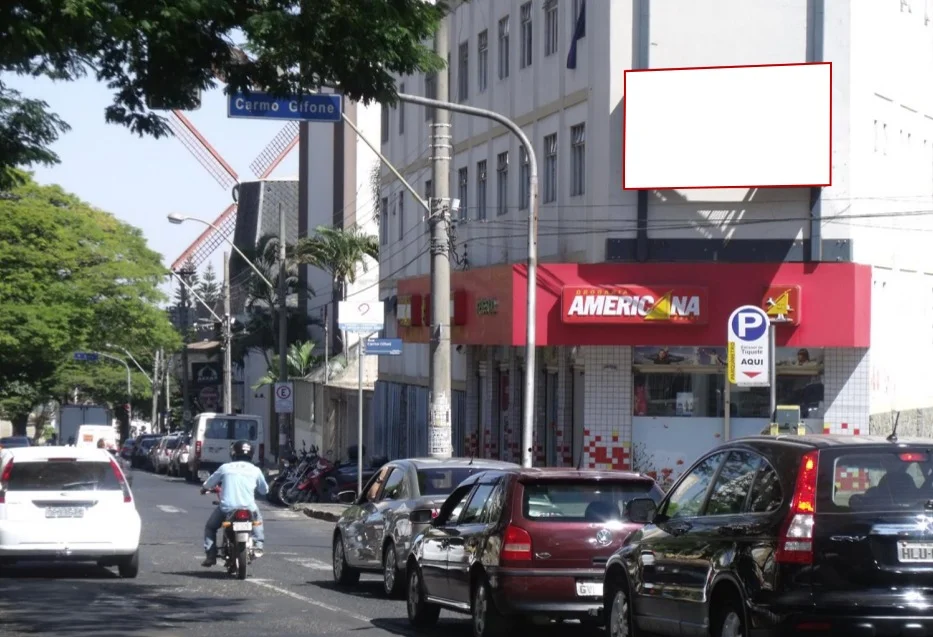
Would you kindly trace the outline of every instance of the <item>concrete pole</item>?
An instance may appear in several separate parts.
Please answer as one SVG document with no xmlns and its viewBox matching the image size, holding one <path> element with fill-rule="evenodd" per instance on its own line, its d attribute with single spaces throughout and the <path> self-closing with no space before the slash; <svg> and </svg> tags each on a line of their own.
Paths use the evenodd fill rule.
<svg viewBox="0 0 933 637">
<path fill-rule="evenodd" d="M 224 284 L 223 282 L 224 313 L 222 325 L 223 335 L 223 353 L 224 357 L 223 370 L 224 386 L 223 390 L 224 402 L 224 413 L 229 415 L 233 413 L 232 400 L 232 328 L 231 305 L 230 274 L 230 254 L 226 250 L 223 254 Z"/>
<path fill-rule="evenodd" d="M 278 293 L 279 317 L 279 336 L 278 340 L 279 360 L 279 382 L 288 382 L 287 350 L 288 346 L 287 339 L 287 289 L 286 280 L 287 276 L 286 255 L 286 221 L 281 202 L 278 207 L 279 217 L 279 270 Z M 287 429 L 288 425 L 288 415 L 281 412 L 278 416 L 278 432 L 280 440 L 283 433 L 286 434 L 286 439 L 292 439 Z M 275 440 L 278 455 L 278 440 Z"/>
<path fill-rule="evenodd" d="M 188 348 L 190 324 L 189 323 L 189 310 L 188 287 L 185 277 L 190 275 L 190 271 L 182 271 L 178 277 L 182 285 L 181 297 L 182 305 L 182 332 L 183 336 L 182 353 L 182 412 L 183 428 L 187 430 L 191 429 L 191 411 L 189 365 Z"/>
<path fill-rule="evenodd" d="M 428 455 L 435 458 L 448 458 L 452 457 L 451 424 L 450 260 L 449 230 L 451 139 L 450 112 L 443 109 L 434 109 L 431 142 L 433 195 L 430 201 L 431 212 L 428 219 L 430 231 L 431 317 L 431 330 L 429 376 Z M 446 61 L 449 47 L 449 20 L 445 18 L 441 22 L 435 36 L 435 53 Z M 449 70 L 446 65 L 436 73 L 437 99 L 447 102 L 449 95 Z"/>
<path fill-rule="evenodd" d="M 152 392 L 151 421 L 151 425 L 154 430 L 158 427 L 159 423 L 158 418 L 158 406 L 159 392 L 161 384 L 159 381 L 159 376 L 161 360 L 161 351 L 157 350 L 155 353 L 155 359 L 153 369 L 153 376 L 151 380 Z"/>
<path fill-rule="evenodd" d="M 363 336 L 360 332 L 358 335 L 358 408 L 357 431 L 358 442 L 357 447 L 357 494 L 362 494 L 363 478 L 363 377 Z"/>
</svg>

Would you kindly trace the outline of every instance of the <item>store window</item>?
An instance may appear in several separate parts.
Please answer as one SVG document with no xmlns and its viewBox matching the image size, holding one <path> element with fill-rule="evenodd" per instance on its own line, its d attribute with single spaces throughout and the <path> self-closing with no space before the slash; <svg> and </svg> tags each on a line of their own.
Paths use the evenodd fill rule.
<svg viewBox="0 0 933 637">
<path fill-rule="evenodd" d="M 722 395 L 724 377 L 715 373 L 692 373 L 688 372 L 654 373 L 635 374 L 634 391 L 634 416 L 663 417 L 722 417 L 724 400 Z"/>
</svg>

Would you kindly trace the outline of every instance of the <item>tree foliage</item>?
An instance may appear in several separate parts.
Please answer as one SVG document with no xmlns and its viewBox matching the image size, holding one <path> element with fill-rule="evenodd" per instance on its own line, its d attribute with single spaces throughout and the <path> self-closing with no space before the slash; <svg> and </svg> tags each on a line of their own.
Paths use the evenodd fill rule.
<svg viewBox="0 0 933 637">
<path fill-rule="evenodd" d="M 78 374 L 72 364 L 74 351 L 134 352 L 141 364 L 151 360 L 151 352 L 161 346 L 171 351 L 179 341 L 164 311 L 157 305 L 165 299 L 159 288 L 165 273 L 159 254 L 149 249 L 140 231 L 109 214 L 93 208 L 56 186 L 39 186 L 27 175 L 21 175 L 22 184 L 0 198 L 0 326 L 0 409 L 9 418 L 22 418 L 40 401 L 62 395 L 62 380 Z M 117 392 L 108 390 L 94 394 L 99 399 Z M 103 363 L 96 363 L 96 370 L 107 369 Z"/>
<path fill-rule="evenodd" d="M 165 120 L 146 105 L 190 109 L 198 104 L 198 92 L 225 81 L 229 92 L 265 90 L 284 97 L 333 86 L 354 101 L 395 103 L 397 95 L 393 75 L 436 70 L 445 62 L 433 52 L 429 42 L 441 17 L 450 10 L 446 2 L 432 4 L 418 0 L 59 0 L 5 0 L 0 6 L 0 72 L 70 81 L 90 75 L 113 90 L 113 102 L 105 110 L 106 121 L 123 125 L 139 135 L 163 136 L 170 133 Z M 67 126 L 42 103 L 25 98 L 3 84 L 0 77 L 0 155 L 0 186 L 10 187 L 10 166 L 55 162 L 58 158 L 46 148 Z"/>
<path fill-rule="evenodd" d="M 291 344 L 287 351 L 286 361 L 289 378 L 303 378 L 308 375 L 319 361 L 319 357 L 313 354 L 315 343 L 311 341 L 299 341 Z M 255 390 L 263 386 L 272 385 L 279 381 L 279 357 L 276 353 L 270 358 L 268 371 L 251 387 Z"/>
<path fill-rule="evenodd" d="M 196 292 L 210 307 L 216 311 L 221 304 L 222 300 L 221 284 L 218 279 L 212 263 L 208 263 L 196 287 Z"/>
<path fill-rule="evenodd" d="M 320 226 L 316 228 L 314 236 L 302 239 L 295 245 L 294 256 L 297 263 L 307 264 L 318 268 L 330 274 L 334 283 L 334 289 L 342 289 L 346 284 L 355 282 L 358 269 L 361 264 L 365 272 L 368 267 L 365 257 L 370 257 L 378 260 L 379 252 L 379 242 L 376 237 L 362 232 L 357 226 L 348 229 Z"/>
</svg>

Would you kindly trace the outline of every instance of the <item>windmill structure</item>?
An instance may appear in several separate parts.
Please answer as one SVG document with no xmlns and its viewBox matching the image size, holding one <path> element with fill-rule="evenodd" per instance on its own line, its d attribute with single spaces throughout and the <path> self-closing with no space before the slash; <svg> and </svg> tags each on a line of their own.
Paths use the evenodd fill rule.
<svg viewBox="0 0 933 637">
<path fill-rule="evenodd" d="M 239 175 L 180 110 L 171 110 L 168 117 L 168 123 L 175 136 L 198 161 L 218 184 L 226 190 L 231 191 L 240 183 Z M 237 203 L 232 203 L 212 222 L 217 229 L 209 227 L 173 262 L 171 269 L 176 272 L 190 257 L 197 269 L 207 261 L 217 248 L 233 235 L 236 223 Z M 299 142 L 299 124 L 295 121 L 288 121 L 248 166 L 257 180 L 267 178 Z"/>
</svg>

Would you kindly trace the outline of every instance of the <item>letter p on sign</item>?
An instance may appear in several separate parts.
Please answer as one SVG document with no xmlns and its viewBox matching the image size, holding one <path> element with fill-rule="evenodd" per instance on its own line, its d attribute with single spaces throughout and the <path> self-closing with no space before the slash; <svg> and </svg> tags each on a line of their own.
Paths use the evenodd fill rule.
<svg viewBox="0 0 933 637">
<path fill-rule="evenodd" d="M 769 321 L 767 316 L 763 310 L 754 306 L 744 306 L 737 309 L 732 315 L 730 321 L 730 331 L 739 339 L 746 342 L 753 342 L 762 339 L 765 335 L 769 326 Z"/>
</svg>

